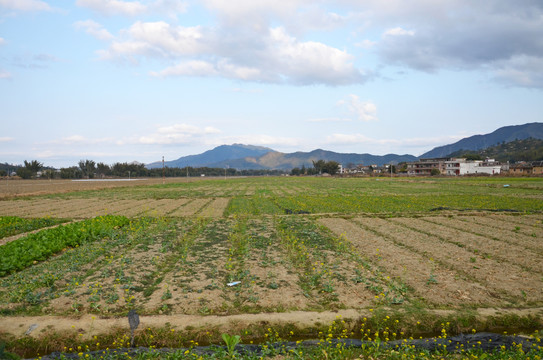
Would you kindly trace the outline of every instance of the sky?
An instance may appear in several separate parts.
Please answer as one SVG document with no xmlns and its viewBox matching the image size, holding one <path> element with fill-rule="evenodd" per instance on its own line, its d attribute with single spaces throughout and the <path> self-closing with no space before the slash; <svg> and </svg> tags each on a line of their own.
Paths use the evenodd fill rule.
<svg viewBox="0 0 543 360">
<path fill-rule="evenodd" d="M 382 155 L 392 153 L 418 155 L 469 136 L 489 133 L 503 126 L 543 122 L 543 0 L 386 0 L 198 0 L 0 0 L 0 162 L 20 164 L 25 160 L 36 160 L 53 167 L 75 166 L 83 158 L 105 163 L 140 161 L 146 163 L 197 154 L 220 145 L 238 143 L 265 146 L 281 152 L 310 151 L 318 148 L 337 152 Z"/>
</svg>

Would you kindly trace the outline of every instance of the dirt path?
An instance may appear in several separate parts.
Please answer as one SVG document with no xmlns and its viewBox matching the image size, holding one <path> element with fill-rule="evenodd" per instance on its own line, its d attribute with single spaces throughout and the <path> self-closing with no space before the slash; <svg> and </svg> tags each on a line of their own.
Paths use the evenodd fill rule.
<svg viewBox="0 0 543 360">
<path fill-rule="evenodd" d="M 370 312 L 363 314 L 355 310 L 340 310 L 336 312 L 302 312 L 245 314 L 226 316 L 172 315 L 140 316 L 140 328 L 154 327 L 159 328 L 169 324 L 172 329 L 180 330 L 205 328 L 210 329 L 219 329 L 232 332 L 240 331 L 250 325 L 259 324 L 266 326 L 293 324 L 300 328 L 307 328 L 331 323 L 339 316 L 344 319 L 357 319 L 361 316 L 369 316 Z M 33 337 L 39 337 L 45 328 L 47 332 L 68 333 L 80 333 L 84 339 L 88 339 L 95 335 L 109 333 L 119 329 L 129 329 L 127 318 L 103 318 L 87 314 L 78 318 L 54 316 L 0 317 L 0 328 L 3 332 L 18 337 L 24 336 L 26 331 L 34 324 L 39 325 L 29 334 Z"/>
<path fill-rule="evenodd" d="M 240 333 L 249 326 L 254 325 L 265 327 L 292 325 L 299 329 L 307 329 L 329 324 L 340 318 L 346 321 L 351 320 L 355 321 L 363 317 L 371 317 L 371 311 L 344 310 L 319 312 L 306 312 L 300 311 L 281 313 L 271 313 L 245 314 L 226 316 L 172 315 L 140 316 L 139 330 L 147 328 L 162 328 L 166 326 L 177 331 L 188 330 L 216 330 L 233 334 Z M 38 338 L 45 333 L 70 334 L 80 334 L 82 340 L 87 340 L 96 335 L 108 334 L 120 330 L 129 331 L 129 325 L 126 317 L 116 318 L 103 318 L 87 314 L 79 317 L 43 316 L 5 317 L 0 318 L 0 327 L 3 333 L 18 337 L 28 336 Z M 474 310 L 478 318 L 483 321 L 492 317 L 500 316 L 539 317 L 543 316 L 543 308 L 514 309 L 483 308 Z M 428 310 L 429 314 L 444 317 L 452 315 L 456 312 L 450 310 Z M 27 335 L 25 334 L 32 325 L 35 329 Z"/>
</svg>

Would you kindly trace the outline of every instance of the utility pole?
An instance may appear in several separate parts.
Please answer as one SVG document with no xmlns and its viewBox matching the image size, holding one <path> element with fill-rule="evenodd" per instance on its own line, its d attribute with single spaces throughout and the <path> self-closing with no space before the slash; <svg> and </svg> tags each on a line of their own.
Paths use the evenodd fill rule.
<svg viewBox="0 0 543 360">
<path fill-rule="evenodd" d="M 162 156 L 162 170 L 163 184 L 165 184 L 165 176 L 164 161 L 164 156 Z"/>
</svg>

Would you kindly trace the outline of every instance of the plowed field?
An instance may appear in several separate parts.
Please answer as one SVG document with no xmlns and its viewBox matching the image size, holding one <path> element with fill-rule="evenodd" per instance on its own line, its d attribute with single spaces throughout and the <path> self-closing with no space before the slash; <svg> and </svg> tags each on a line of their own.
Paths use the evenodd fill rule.
<svg viewBox="0 0 543 360">
<path fill-rule="evenodd" d="M 90 190 L 31 195 L 0 201 L 0 216 L 47 217 L 80 220 L 106 214 L 126 216 L 131 219 L 129 226 L 117 227 L 106 237 L 39 258 L 23 270 L 10 272 L 0 279 L 0 329 L 8 329 L 15 336 L 21 336 L 26 329 L 15 324 L 27 324 L 22 316 L 37 313 L 69 320 L 87 314 L 109 318 L 123 316 L 132 308 L 144 316 L 164 316 L 170 324 L 175 315 L 205 318 L 216 315 L 227 317 L 258 313 L 307 312 L 306 326 L 314 326 L 317 315 L 339 311 L 350 314 L 365 314 L 374 309 L 411 312 L 438 311 L 460 312 L 495 309 L 528 309 L 540 315 L 543 299 L 543 180 L 506 180 L 513 184 L 505 190 L 496 179 L 480 180 L 397 180 L 386 183 L 369 179 L 315 179 L 262 178 L 196 181 Z M 15 236 L 1 247 L 25 239 Z M 297 320 L 297 326 L 303 326 L 304 320 Z"/>
</svg>

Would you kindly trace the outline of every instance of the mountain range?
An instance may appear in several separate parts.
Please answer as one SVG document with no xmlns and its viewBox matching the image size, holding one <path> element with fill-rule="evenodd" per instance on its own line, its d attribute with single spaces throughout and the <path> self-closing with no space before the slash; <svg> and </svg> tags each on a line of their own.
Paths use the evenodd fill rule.
<svg viewBox="0 0 543 360">
<path fill-rule="evenodd" d="M 476 135 L 465 138 L 455 143 L 434 148 L 434 149 L 421 155 L 420 158 L 437 158 L 446 157 L 452 153 L 462 150 L 481 150 L 504 142 L 507 143 L 516 140 L 523 140 L 528 138 L 543 139 L 543 123 L 529 123 L 527 124 L 502 127 L 489 134 L 483 135 Z"/>
<path fill-rule="evenodd" d="M 262 169 L 268 169 L 289 170 L 296 167 L 313 167 L 313 162 L 321 159 L 327 161 L 336 161 L 345 166 L 352 164 L 375 165 L 396 164 L 402 162 L 409 162 L 424 158 L 446 157 L 450 154 L 462 150 L 480 150 L 496 144 L 529 138 L 543 139 L 543 123 L 530 123 L 528 124 L 502 127 L 491 133 L 484 135 L 476 135 L 465 138 L 455 143 L 434 148 L 418 157 L 407 154 L 401 155 L 395 154 L 379 155 L 348 153 L 340 153 L 319 149 L 307 152 L 282 153 L 267 147 L 239 144 L 222 145 L 197 155 L 184 156 L 172 161 L 166 161 L 164 165 L 171 168 L 196 167 L 225 168 L 233 168 L 241 170 Z M 149 169 L 162 167 L 162 162 L 157 162 L 146 165 Z"/>
<path fill-rule="evenodd" d="M 177 167 L 182 168 L 187 166 L 196 167 L 225 168 L 229 167 L 242 170 L 261 169 L 268 169 L 289 170 L 296 167 L 313 167 L 313 162 L 321 159 L 327 161 L 335 161 L 345 165 L 350 164 L 381 165 L 406 161 L 415 161 L 417 158 L 411 155 L 402 155 L 390 154 L 381 156 L 368 154 L 340 153 L 319 149 L 307 152 L 282 153 L 269 148 L 242 144 L 234 144 L 232 145 L 222 145 L 198 155 L 185 156 L 173 161 L 168 161 L 163 164 L 168 167 Z M 162 166 L 162 162 L 156 162 L 147 165 L 146 168 L 157 168 Z M 242 153 L 245 156 L 237 156 Z"/>
</svg>

